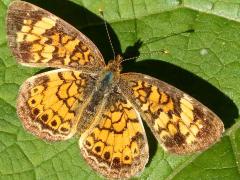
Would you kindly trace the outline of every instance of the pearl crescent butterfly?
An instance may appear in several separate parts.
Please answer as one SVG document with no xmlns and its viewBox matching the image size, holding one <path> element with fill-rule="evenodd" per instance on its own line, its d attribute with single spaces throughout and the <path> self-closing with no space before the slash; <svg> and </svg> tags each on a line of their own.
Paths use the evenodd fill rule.
<svg viewBox="0 0 240 180">
<path fill-rule="evenodd" d="M 7 16 L 7 30 L 9 47 L 19 63 L 26 66 L 35 67 L 52 67 L 58 69 L 36 75 L 26 80 L 21 87 L 17 101 L 17 112 L 25 129 L 40 138 L 49 141 L 59 141 L 68 139 L 76 134 L 80 134 L 79 146 L 81 153 L 88 164 L 99 173 L 108 178 L 129 178 L 138 174 L 143 171 L 149 157 L 148 143 L 142 122 L 142 118 L 150 128 L 160 145 L 168 152 L 178 154 L 187 154 L 204 150 L 214 143 L 219 140 L 224 130 L 223 124 L 219 117 L 198 101 L 174 87 L 155 78 L 142 74 L 132 72 L 128 73 L 120 73 L 122 58 L 118 56 L 106 65 L 100 52 L 91 40 L 69 24 L 49 12 L 29 3 L 21 1 L 14 1 L 9 6 Z"/>
</svg>

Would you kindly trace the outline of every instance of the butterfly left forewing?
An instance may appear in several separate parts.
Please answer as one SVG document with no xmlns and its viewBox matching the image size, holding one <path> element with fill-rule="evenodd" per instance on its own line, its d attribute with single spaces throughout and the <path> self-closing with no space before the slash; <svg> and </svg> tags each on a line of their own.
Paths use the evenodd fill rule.
<svg viewBox="0 0 240 180">
<path fill-rule="evenodd" d="M 173 153 L 180 154 L 184 154 L 204 150 L 214 143 L 219 140 L 224 130 L 223 124 L 219 117 L 205 106 L 193 98 L 174 87 L 157 79 L 146 75 L 135 73 L 127 73 L 121 75 L 120 86 L 124 93 L 130 100 L 150 127 L 155 136 L 164 149 Z"/>
<path fill-rule="evenodd" d="M 88 70 L 95 70 L 93 71 L 101 70 L 105 65 L 102 55 L 94 44 L 84 35 L 72 26 L 60 18 L 41 8 L 27 2 L 21 1 L 14 1 L 8 6 L 7 17 L 7 34 L 9 47 L 10 47 L 18 62 L 22 64 L 22 65 L 40 67 L 59 67 L 79 69 L 87 71 Z"/>
<path fill-rule="evenodd" d="M 107 98 L 104 106 L 100 113 L 95 117 L 97 122 L 94 126 L 85 132 L 81 137 L 79 142 L 81 151 L 84 158 L 91 167 L 106 177 L 111 179 L 116 178 L 122 179 L 137 175 L 143 170 L 148 160 L 148 146 L 146 137 L 144 129 L 139 114 L 129 101 L 121 94 L 115 93 L 111 93 Z"/>
</svg>

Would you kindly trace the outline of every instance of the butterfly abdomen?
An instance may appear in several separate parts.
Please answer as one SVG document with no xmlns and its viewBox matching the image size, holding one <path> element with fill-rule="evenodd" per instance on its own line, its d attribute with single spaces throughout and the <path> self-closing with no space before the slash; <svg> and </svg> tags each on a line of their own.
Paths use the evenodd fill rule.
<svg viewBox="0 0 240 180">
<path fill-rule="evenodd" d="M 96 84 L 95 88 L 92 91 L 91 97 L 89 101 L 87 103 L 86 101 L 86 106 L 83 111 L 81 117 L 82 118 L 81 121 L 83 122 L 84 126 L 79 127 L 80 132 L 84 132 L 92 123 L 92 122 L 96 120 L 93 118 L 97 116 L 94 115 L 99 112 L 101 108 L 101 104 L 105 104 L 103 102 L 105 98 L 104 97 L 109 95 L 113 86 L 112 86 L 114 79 L 114 73 L 110 71 L 105 71 L 107 72 L 103 72 L 98 81 Z"/>
</svg>

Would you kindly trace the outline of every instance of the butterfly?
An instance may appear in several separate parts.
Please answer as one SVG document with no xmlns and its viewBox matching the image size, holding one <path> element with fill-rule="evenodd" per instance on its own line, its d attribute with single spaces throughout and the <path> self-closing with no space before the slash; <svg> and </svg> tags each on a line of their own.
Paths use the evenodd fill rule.
<svg viewBox="0 0 240 180">
<path fill-rule="evenodd" d="M 102 55 L 92 41 L 72 26 L 53 14 L 25 1 L 14 1 L 8 6 L 7 17 L 7 33 L 9 46 L 18 63 L 31 67 L 51 67 L 56 69 L 51 71 L 38 74 L 26 80 L 20 88 L 17 104 L 17 112 L 25 129 L 41 139 L 48 141 L 59 141 L 66 140 L 77 134 L 80 135 L 79 146 L 82 156 L 93 169 L 107 178 L 129 178 L 140 174 L 144 169 L 149 157 L 149 148 L 142 120 L 143 119 L 149 127 L 163 149 L 171 153 L 180 154 L 187 154 L 204 150 L 214 143 L 219 140 L 224 130 L 224 126 L 220 118 L 205 106 L 193 98 L 169 84 L 144 74 L 131 72 L 127 73 L 121 73 L 121 66 L 122 58 L 120 54 L 106 65 Z"/>
</svg>

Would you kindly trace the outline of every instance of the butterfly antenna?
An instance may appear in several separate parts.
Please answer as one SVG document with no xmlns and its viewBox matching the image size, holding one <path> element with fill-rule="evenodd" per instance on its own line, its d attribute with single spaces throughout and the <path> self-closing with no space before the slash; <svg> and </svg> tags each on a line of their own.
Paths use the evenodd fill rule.
<svg viewBox="0 0 240 180">
<path fill-rule="evenodd" d="M 165 54 L 169 54 L 169 51 L 164 49 L 164 50 L 153 51 L 149 52 L 142 52 L 141 55 L 128 58 L 122 60 L 121 63 L 127 61 L 140 58 L 148 55 L 157 54 L 161 54 L 159 53 L 163 54 L 161 53 Z"/>
<path fill-rule="evenodd" d="M 114 49 L 111 39 L 108 29 L 108 27 L 106 21 L 104 17 L 104 14 L 102 9 L 99 9 L 99 11 L 104 21 L 105 28 L 107 33 L 108 39 L 112 50 L 114 59 L 116 58 L 115 50 Z"/>
<path fill-rule="evenodd" d="M 126 58 L 121 60 L 121 63 L 127 61 L 135 59 L 137 59 L 141 56 L 139 55 L 140 56 L 129 57 L 131 58 Z"/>
</svg>

